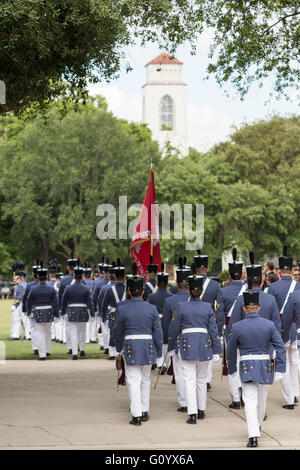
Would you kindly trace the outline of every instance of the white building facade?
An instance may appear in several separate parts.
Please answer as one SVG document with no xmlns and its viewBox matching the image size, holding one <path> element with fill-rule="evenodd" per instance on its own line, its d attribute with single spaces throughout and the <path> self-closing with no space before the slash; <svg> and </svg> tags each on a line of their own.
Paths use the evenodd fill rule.
<svg viewBox="0 0 300 470">
<path fill-rule="evenodd" d="M 186 84 L 182 82 L 181 76 L 183 63 L 167 54 L 163 53 L 157 57 L 146 65 L 147 77 L 147 81 L 143 88 L 143 123 L 147 124 L 152 132 L 153 139 L 157 141 L 162 150 L 168 142 L 174 147 L 184 156 L 188 154 L 188 137 L 187 114 L 187 107 Z"/>
</svg>

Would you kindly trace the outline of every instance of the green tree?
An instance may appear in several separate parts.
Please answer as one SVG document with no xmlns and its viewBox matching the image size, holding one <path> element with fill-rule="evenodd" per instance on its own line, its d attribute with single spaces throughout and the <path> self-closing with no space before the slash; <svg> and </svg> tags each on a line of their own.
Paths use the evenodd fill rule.
<svg viewBox="0 0 300 470">
<path fill-rule="evenodd" d="M 52 100 L 63 95 L 65 100 L 77 101 L 80 97 L 86 99 L 86 83 L 109 80 L 117 76 L 128 44 L 155 42 L 161 48 L 174 54 L 178 45 L 190 41 L 191 52 L 195 52 L 198 36 L 208 28 L 213 31 L 208 72 L 214 74 L 219 84 L 232 81 L 242 97 L 254 80 L 260 84 L 267 75 L 275 76 L 274 90 L 280 95 L 289 85 L 297 87 L 299 83 L 299 69 L 297 59 L 299 55 L 299 23 L 300 5 L 299 0 L 237 0 L 71 0 L 2 0 L 0 7 L 0 47 L 1 79 L 5 82 L 7 95 L 6 105 L 0 106 L 0 112 L 24 110 L 30 104 L 46 107 Z M 127 71 L 132 67 L 127 63 Z"/>
</svg>

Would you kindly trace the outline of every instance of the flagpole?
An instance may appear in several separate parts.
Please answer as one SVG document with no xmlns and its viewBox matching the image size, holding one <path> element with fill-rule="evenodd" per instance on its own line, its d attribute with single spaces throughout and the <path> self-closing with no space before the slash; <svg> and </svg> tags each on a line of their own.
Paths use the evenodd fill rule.
<svg viewBox="0 0 300 470">
<path fill-rule="evenodd" d="M 151 228 L 150 230 L 150 255 L 153 256 L 153 248 L 152 233 Z M 151 171 L 153 168 L 152 156 L 150 159 L 150 173 Z"/>
</svg>

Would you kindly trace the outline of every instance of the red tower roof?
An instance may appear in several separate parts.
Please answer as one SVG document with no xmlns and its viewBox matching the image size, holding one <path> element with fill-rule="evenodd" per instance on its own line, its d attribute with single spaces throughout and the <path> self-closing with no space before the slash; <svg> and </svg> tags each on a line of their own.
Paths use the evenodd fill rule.
<svg viewBox="0 0 300 470">
<path fill-rule="evenodd" d="M 156 64 L 183 64 L 182 62 L 175 58 L 171 58 L 173 57 L 167 53 L 161 53 L 154 59 L 145 65 Z"/>
</svg>

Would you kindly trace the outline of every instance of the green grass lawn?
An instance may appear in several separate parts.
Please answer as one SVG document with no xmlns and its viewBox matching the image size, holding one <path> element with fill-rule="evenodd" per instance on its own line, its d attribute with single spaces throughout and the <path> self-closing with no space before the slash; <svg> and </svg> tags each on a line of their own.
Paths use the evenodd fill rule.
<svg viewBox="0 0 300 470">
<path fill-rule="evenodd" d="M 6 360 L 29 359 L 37 360 L 37 356 L 34 356 L 32 350 L 31 341 L 21 339 L 16 341 L 10 341 L 6 338 L 10 336 L 11 320 L 12 315 L 11 310 L 12 300 L 4 300 L 0 299 L 0 341 L 5 341 L 6 351 Z M 71 359 L 71 356 L 67 352 L 66 345 L 52 341 L 51 346 L 51 356 L 47 360 L 56 359 Z M 103 352 L 99 350 L 98 344 L 86 344 L 85 350 L 86 354 L 86 358 L 106 358 Z M 22 329 L 21 334 L 22 336 Z"/>
</svg>

